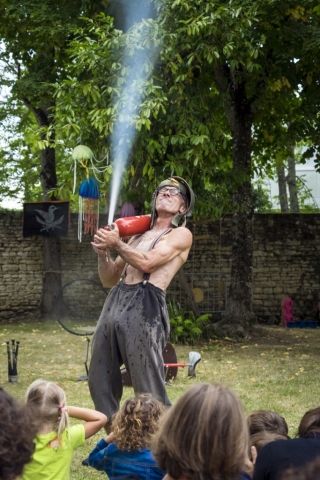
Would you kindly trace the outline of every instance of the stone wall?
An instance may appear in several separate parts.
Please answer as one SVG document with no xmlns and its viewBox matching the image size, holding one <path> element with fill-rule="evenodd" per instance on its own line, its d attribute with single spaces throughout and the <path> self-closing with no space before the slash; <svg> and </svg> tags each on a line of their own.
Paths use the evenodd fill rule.
<svg viewBox="0 0 320 480">
<path fill-rule="evenodd" d="M 294 303 L 294 315 L 298 317 L 310 317 L 314 315 L 317 303 L 320 279 L 320 268 L 318 238 L 320 234 L 320 216 L 316 214 L 293 215 L 267 214 L 259 214 L 254 216 L 253 297 L 254 313 L 264 321 L 280 315 L 281 301 L 284 296 L 290 296 Z M 42 255 L 42 238 L 37 236 L 22 238 L 22 214 L 15 212 L 0 213 L 0 318 L 9 320 L 18 315 L 38 315 L 41 296 L 43 272 Z M 226 307 L 228 285 L 230 281 L 231 253 L 231 215 L 226 215 L 220 220 L 213 222 L 204 221 L 190 222 L 188 226 L 193 232 L 195 240 L 184 268 L 187 280 L 197 299 L 200 312 L 210 311 L 223 312 Z M 97 258 L 90 245 L 90 237 L 84 236 L 80 244 L 77 238 L 77 214 L 71 214 L 68 237 L 61 237 L 62 284 L 81 278 L 99 281 L 97 273 Z M 180 283 L 178 278 L 174 279 L 168 292 L 168 300 L 172 302 L 183 303 L 184 294 L 180 289 Z M 100 216 L 100 225 L 106 224 L 106 216 Z"/>
<path fill-rule="evenodd" d="M 299 215 L 287 214 L 255 214 L 253 225 L 254 236 L 253 249 L 253 308 L 256 315 L 266 322 L 268 318 L 280 317 L 281 311 L 281 302 L 284 297 L 289 296 L 293 299 L 294 309 L 294 315 L 298 317 L 313 317 L 316 311 L 320 287 L 320 246 L 318 241 L 320 233 L 320 215 L 314 214 L 303 214 Z M 218 221 L 212 222 L 195 222 L 193 228 L 195 239 L 193 250 L 189 256 L 188 267 L 194 271 L 207 272 L 211 270 L 219 273 L 219 278 L 225 277 L 227 284 L 230 280 L 231 258 L 231 225 L 232 217 L 228 215 Z"/>
</svg>

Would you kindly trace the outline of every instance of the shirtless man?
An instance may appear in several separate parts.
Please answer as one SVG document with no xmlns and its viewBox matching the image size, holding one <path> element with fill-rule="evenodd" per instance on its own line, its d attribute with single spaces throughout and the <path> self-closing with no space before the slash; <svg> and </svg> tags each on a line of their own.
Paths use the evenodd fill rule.
<svg viewBox="0 0 320 480">
<path fill-rule="evenodd" d="M 171 177 L 160 184 L 154 193 L 151 220 L 151 228 L 141 236 L 133 237 L 128 245 L 120 239 L 117 225 L 113 224 L 114 230 L 99 229 L 94 236 L 93 249 L 98 255 L 98 270 L 101 281 L 105 287 L 113 287 L 106 300 L 94 336 L 89 375 L 89 387 L 96 409 L 106 414 L 109 420 L 118 409 L 122 395 L 122 379 L 120 367 L 124 364 L 131 378 L 135 394 L 149 392 L 166 405 L 171 405 L 165 389 L 164 370 L 162 352 L 168 340 L 170 326 L 165 297 L 165 291 L 174 275 L 185 262 L 192 244 L 192 233 L 185 227 L 186 215 L 190 213 L 194 203 L 194 194 L 185 180 L 179 177 Z M 109 255 L 110 249 L 119 255 L 114 262 Z"/>
</svg>

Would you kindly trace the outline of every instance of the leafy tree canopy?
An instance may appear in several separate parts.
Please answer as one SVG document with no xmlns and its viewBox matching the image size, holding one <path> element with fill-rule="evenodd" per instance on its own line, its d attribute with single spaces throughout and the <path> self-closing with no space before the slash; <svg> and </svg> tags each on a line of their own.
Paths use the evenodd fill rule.
<svg viewBox="0 0 320 480">
<path fill-rule="evenodd" d="M 318 62 L 306 54 L 317 46 L 318 19 L 316 2 L 245 1 L 219 2 L 177 0 L 157 2 L 157 19 L 148 19 L 136 24 L 126 33 L 116 29 L 112 18 L 102 14 L 94 19 L 87 18 L 70 44 L 70 59 L 67 79 L 56 84 L 57 111 L 56 116 L 60 139 L 69 147 L 84 142 L 94 149 L 98 157 L 103 157 L 108 151 L 111 162 L 113 143 L 112 134 L 117 123 L 126 120 L 134 126 L 136 137 L 124 140 L 134 144 L 130 154 L 124 184 L 125 192 L 130 187 L 131 196 L 150 193 L 160 178 L 173 173 L 184 176 L 190 180 L 197 194 L 197 216 L 218 215 L 223 208 L 230 208 L 230 191 L 245 178 L 239 173 L 235 176 L 232 171 L 232 140 L 234 120 L 229 106 L 241 83 L 245 81 L 246 95 L 253 115 L 253 130 L 252 153 L 264 169 L 289 140 L 295 142 L 307 137 L 315 143 L 318 133 L 317 98 L 314 86 L 317 82 Z M 130 83 L 132 72 L 137 69 L 147 73 L 139 109 L 129 120 L 121 118 L 124 107 L 129 104 L 137 86 L 135 82 Z M 110 181 L 111 167 L 105 174 L 106 190 Z M 140 55 L 138 65 L 131 62 L 142 49 L 145 56 Z M 70 181 L 64 177 L 65 193 Z M 155 50 L 156 60 L 152 61 Z"/>
</svg>

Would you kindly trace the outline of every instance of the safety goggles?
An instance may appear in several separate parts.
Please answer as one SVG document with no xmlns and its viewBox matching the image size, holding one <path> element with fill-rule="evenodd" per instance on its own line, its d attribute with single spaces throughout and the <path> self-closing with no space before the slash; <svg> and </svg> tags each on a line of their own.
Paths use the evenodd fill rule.
<svg viewBox="0 0 320 480">
<path fill-rule="evenodd" d="M 179 189 L 174 187 L 169 187 L 165 186 L 163 187 L 162 187 L 158 190 L 158 194 L 161 194 L 168 193 L 172 196 L 175 196 L 182 193 L 180 191 Z"/>
</svg>

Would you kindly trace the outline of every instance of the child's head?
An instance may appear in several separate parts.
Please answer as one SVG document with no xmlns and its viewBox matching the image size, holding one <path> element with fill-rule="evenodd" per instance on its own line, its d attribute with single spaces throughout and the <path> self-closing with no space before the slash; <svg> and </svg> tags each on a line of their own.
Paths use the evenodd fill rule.
<svg viewBox="0 0 320 480">
<path fill-rule="evenodd" d="M 148 447 L 152 435 L 157 431 L 160 417 L 165 411 L 163 404 L 153 397 L 151 394 L 144 393 L 126 400 L 119 412 L 117 412 L 113 418 L 112 425 L 112 429 L 117 447 L 121 450 L 127 450 L 138 449 Z"/>
<path fill-rule="evenodd" d="M 37 427 L 34 416 L 27 406 L 20 406 L 7 392 L 0 388 L 0 409 L 1 413 L 0 426 L 0 480 L 12 480 L 21 475 L 25 464 L 30 462 L 34 449 L 34 444 L 33 440 L 37 432 Z"/>
<path fill-rule="evenodd" d="M 298 435 L 299 437 L 303 437 L 307 435 L 318 433 L 320 432 L 320 407 L 316 407 L 318 408 L 311 409 L 306 412 L 302 418 L 298 428 Z"/>
<path fill-rule="evenodd" d="M 250 436 L 250 447 L 254 446 L 258 452 L 260 451 L 262 447 L 271 442 L 279 440 L 287 440 L 289 437 L 286 435 L 282 435 L 276 432 L 269 431 L 265 430 L 262 430 Z"/>
<path fill-rule="evenodd" d="M 258 410 L 251 413 L 247 418 L 248 426 L 250 435 L 253 435 L 263 431 L 271 432 L 276 433 L 285 437 L 289 436 L 288 435 L 288 426 L 284 418 L 276 412 L 271 411 L 267 410 Z"/>
<path fill-rule="evenodd" d="M 152 449 L 159 467 L 167 472 L 169 478 L 178 479 L 183 476 L 191 480 L 214 480 L 223 478 L 225 480 L 235 480 L 244 467 L 248 449 L 248 432 L 245 415 L 240 401 L 234 393 L 223 386 L 212 384 L 195 384 L 168 410 L 161 422 L 158 433 L 154 437 Z"/>
<path fill-rule="evenodd" d="M 60 437 L 62 433 L 68 425 L 69 419 L 66 409 L 66 397 L 62 388 L 54 382 L 38 379 L 31 384 L 28 389 L 26 395 L 26 399 L 27 403 L 34 406 L 37 410 L 41 424 L 41 429 L 47 428 L 58 433 L 58 437 Z"/>
</svg>

